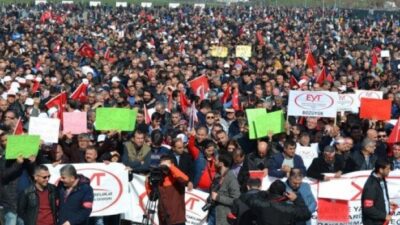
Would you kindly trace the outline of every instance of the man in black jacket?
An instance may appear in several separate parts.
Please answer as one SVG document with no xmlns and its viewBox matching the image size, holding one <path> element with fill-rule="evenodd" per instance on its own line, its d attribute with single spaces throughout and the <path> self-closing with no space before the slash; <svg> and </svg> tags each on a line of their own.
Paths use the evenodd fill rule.
<svg viewBox="0 0 400 225">
<path fill-rule="evenodd" d="M 341 175 L 344 167 L 344 162 L 342 158 L 335 154 L 335 148 L 332 146 L 326 146 L 323 151 L 322 156 L 319 157 L 314 159 L 313 160 L 310 166 L 307 171 L 307 176 L 315 179 L 320 180 L 326 181 L 330 179 L 329 177 L 324 175 L 324 173 L 335 173 L 334 177 L 338 179 Z"/>
<path fill-rule="evenodd" d="M 311 214 L 301 197 L 292 192 L 285 192 L 286 187 L 284 183 L 280 180 L 276 180 L 271 184 L 270 189 L 266 192 L 262 191 L 257 194 L 258 196 L 251 199 L 249 205 L 255 215 L 257 215 L 257 224 L 268 225 L 293 225 L 297 222 L 306 221 L 311 218 Z M 287 202 L 289 201 L 293 203 Z"/>
<path fill-rule="evenodd" d="M 19 197 L 18 206 L 18 214 L 23 220 L 25 225 L 57 225 L 57 206 L 56 204 L 58 196 L 56 187 L 53 185 L 48 183 L 50 176 L 48 168 L 44 165 L 40 165 L 35 167 L 34 174 L 34 184 L 31 185 L 26 189 L 23 192 Z"/>
<path fill-rule="evenodd" d="M 361 151 L 354 151 L 346 161 L 346 163 L 344 171 L 345 173 L 363 170 L 372 170 L 374 167 L 377 157 L 374 153 L 375 153 L 376 146 L 376 142 L 368 138 L 365 138 L 362 142 L 362 147 Z"/>
<path fill-rule="evenodd" d="M 390 162 L 383 159 L 379 159 L 375 164 L 375 168 L 367 180 L 364 186 L 361 198 L 362 208 L 362 219 L 364 225 L 380 225 L 385 223 L 385 221 L 390 221 L 392 217 L 390 213 L 395 206 L 395 204 L 391 204 L 388 193 L 387 184 L 385 178 L 389 175 L 390 169 Z"/>
<path fill-rule="evenodd" d="M 173 138 L 171 145 L 175 161 L 174 162 L 175 165 L 184 173 L 188 176 L 190 181 L 189 181 L 187 185 L 190 190 L 193 189 L 193 183 L 191 182 L 193 179 L 193 161 L 191 156 L 188 152 L 184 151 L 185 149 L 184 143 L 182 139 L 180 138 L 175 138 L 174 140 Z"/>
</svg>

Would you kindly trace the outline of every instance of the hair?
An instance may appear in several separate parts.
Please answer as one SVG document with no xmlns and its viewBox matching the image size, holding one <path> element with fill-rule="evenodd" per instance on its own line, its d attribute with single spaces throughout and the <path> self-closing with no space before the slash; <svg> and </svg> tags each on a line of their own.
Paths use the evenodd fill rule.
<svg viewBox="0 0 400 225">
<path fill-rule="evenodd" d="M 386 159 L 378 159 L 375 163 L 375 165 L 374 172 L 377 173 L 379 172 L 379 169 L 385 169 L 388 165 L 389 167 L 391 163 Z"/>
<path fill-rule="evenodd" d="M 304 176 L 303 172 L 298 168 L 293 168 L 290 170 L 289 177 L 290 178 L 303 178 Z"/>
<path fill-rule="evenodd" d="M 60 170 L 60 175 L 72 176 L 76 178 L 77 176 L 77 172 L 74 166 L 70 164 L 66 164 L 68 165 L 64 165 Z"/>
<path fill-rule="evenodd" d="M 173 164 L 175 160 L 174 160 L 173 156 L 172 156 L 168 154 L 164 154 L 163 155 L 162 154 L 160 158 L 160 162 L 163 161 L 167 161 L 167 160 L 172 162 Z"/>
<path fill-rule="evenodd" d="M 40 172 L 38 171 L 49 171 L 48 167 L 45 165 L 42 164 L 35 166 L 34 171 L 34 175 L 36 175 Z"/>
<path fill-rule="evenodd" d="M 151 134 L 151 141 L 154 146 L 161 146 L 162 143 L 164 139 L 164 137 L 161 131 L 157 129 L 158 130 L 153 130 Z"/>
<path fill-rule="evenodd" d="M 139 129 L 135 129 L 133 132 L 132 136 L 130 137 L 134 137 L 136 134 L 141 135 L 147 136 L 146 135 L 143 131 Z"/>
<path fill-rule="evenodd" d="M 200 125 L 202 126 L 197 127 L 196 132 L 197 132 L 202 129 L 204 129 L 208 135 L 208 128 L 206 126 Z"/>
<path fill-rule="evenodd" d="M 225 167 L 230 168 L 232 164 L 233 158 L 232 160 L 232 155 L 230 154 L 225 152 L 221 152 L 218 156 L 218 160 L 223 163 Z"/>
<path fill-rule="evenodd" d="M 364 139 L 361 144 L 363 151 L 366 147 L 367 146 L 371 144 L 375 144 L 376 142 L 368 138 L 364 138 Z"/>
<path fill-rule="evenodd" d="M 287 148 L 289 146 L 296 146 L 296 142 L 290 139 L 289 139 L 287 140 L 286 140 L 284 144 L 284 148 Z"/>
<path fill-rule="evenodd" d="M 95 150 L 97 154 L 98 152 L 97 147 L 95 145 L 91 145 L 87 147 L 86 150 L 86 151 L 89 150 Z"/>
<path fill-rule="evenodd" d="M 269 192 L 270 194 L 283 195 L 286 189 L 285 184 L 280 180 L 275 180 L 271 185 L 269 189 Z"/>
<path fill-rule="evenodd" d="M 183 143 L 183 140 L 180 138 L 173 138 L 171 142 L 171 147 L 175 147 L 176 145 L 176 143 L 181 142 Z"/>
<path fill-rule="evenodd" d="M 161 120 L 162 119 L 162 115 L 158 112 L 154 112 L 151 117 L 151 121 L 157 120 Z"/>
</svg>

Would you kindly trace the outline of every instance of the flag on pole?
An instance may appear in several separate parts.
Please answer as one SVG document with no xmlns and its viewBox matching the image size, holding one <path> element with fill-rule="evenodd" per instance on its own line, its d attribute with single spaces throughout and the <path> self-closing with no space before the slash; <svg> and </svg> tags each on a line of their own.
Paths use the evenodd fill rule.
<svg viewBox="0 0 400 225">
<path fill-rule="evenodd" d="M 70 98 L 74 100 L 77 100 L 81 102 L 86 102 L 87 98 L 87 93 L 86 95 L 88 85 L 84 83 L 81 83 L 71 95 Z"/>
<path fill-rule="evenodd" d="M 188 108 L 190 105 L 190 104 L 185 94 L 181 91 L 179 93 L 180 101 L 181 109 L 183 113 L 186 113 Z"/>
<path fill-rule="evenodd" d="M 307 64 L 309 68 L 311 68 L 315 73 L 316 67 L 317 69 L 317 64 L 313 55 L 311 52 L 311 51 L 307 53 L 306 58 L 305 64 Z"/>
<path fill-rule="evenodd" d="M 147 109 L 146 104 L 143 104 L 144 112 L 145 124 L 147 124 L 147 125 L 151 123 L 151 118 Z"/>
<path fill-rule="evenodd" d="M 22 117 L 19 117 L 15 127 L 14 130 L 13 134 L 15 135 L 19 135 L 23 134 L 23 124 L 21 118 Z"/>
<path fill-rule="evenodd" d="M 89 58 L 93 58 L 95 56 L 95 52 L 91 46 L 89 44 L 85 43 L 83 44 L 82 44 L 78 51 L 81 56 L 84 57 Z"/>
</svg>

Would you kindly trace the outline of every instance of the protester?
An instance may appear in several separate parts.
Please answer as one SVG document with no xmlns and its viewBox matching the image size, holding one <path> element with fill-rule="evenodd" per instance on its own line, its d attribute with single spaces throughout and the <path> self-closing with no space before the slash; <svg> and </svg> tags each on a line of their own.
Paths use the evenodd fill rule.
<svg viewBox="0 0 400 225">
<path fill-rule="evenodd" d="M 269 175 L 272 176 L 280 178 L 284 177 L 288 177 L 289 173 L 292 168 L 299 168 L 304 174 L 306 171 L 302 158 L 298 155 L 295 154 L 296 148 L 296 144 L 294 141 L 288 140 L 284 143 L 284 149 L 283 153 L 279 153 L 274 155 L 271 159 L 268 170 Z"/>
<path fill-rule="evenodd" d="M 352 153 L 346 162 L 344 170 L 345 173 L 362 170 L 369 170 L 374 168 L 375 163 L 377 159 L 377 157 L 374 153 L 376 148 L 376 142 L 371 140 L 367 138 L 365 138 L 362 143 L 362 147 L 361 151 L 356 151 Z"/>
<path fill-rule="evenodd" d="M 332 178 L 340 178 L 343 172 L 344 167 L 345 163 L 342 158 L 337 155 L 336 156 L 335 148 L 331 146 L 326 146 L 323 151 L 322 156 L 319 157 L 314 159 L 313 160 L 310 166 L 307 171 L 307 175 L 308 177 L 323 181 L 327 181 L 331 179 Z M 334 173 L 333 177 L 328 177 L 330 176 L 325 174 L 328 173 Z"/>
<path fill-rule="evenodd" d="M 33 175 L 34 175 L 34 183 L 26 189 L 23 192 L 19 197 L 18 204 L 18 214 L 23 220 L 25 225 L 56 225 L 58 222 L 58 207 L 59 197 L 57 189 L 53 184 L 48 183 L 50 178 L 50 174 L 48 168 L 44 165 L 39 165 L 35 167 Z"/>
</svg>

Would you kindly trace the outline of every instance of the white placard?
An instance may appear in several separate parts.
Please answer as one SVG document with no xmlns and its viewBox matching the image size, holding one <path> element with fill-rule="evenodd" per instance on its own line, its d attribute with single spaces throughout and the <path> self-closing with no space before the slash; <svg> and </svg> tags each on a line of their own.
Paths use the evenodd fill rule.
<svg viewBox="0 0 400 225">
<path fill-rule="evenodd" d="M 195 3 L 194 6 L 194 8 L 199 8 L 204 9 L 205 8 L 205 4 L 203 3 Z"/>
<path fill-rule="evenodd" d="M 47 4 L 47 0 L 35 0 L 35 5 L 43 4 Z"/>
<path fill-rule="evenodd" d="M 108 164 L 98 163 L 84 163 L 80 164 L 72 164 L 77 170 L 78 174 L 81 174 L 90 179 L 90 184 L 94 192 L 94 197 L 93 208 L 91 216 L 103 216 L 119 214 L 126 212 L 126 206 L 129 205 L 128 180 L 128 172 L 123 164 L 119 163 L 112 163 Z M 60 176 L 59 170 L 64 165 L 59 165 L 55 167 L 52 165 L 47 165 L 51 176 L 50 183 L 58 183 Z"/>
<path fill-rule="evenodd" d="M 89 4 L 89 6 L 94 7 L 102 5 L 101 4 L 101 2 L 99 1 L 90 1 Z"/>
<path fill-rule="evenodd" d="M 386 58 L 384 57 L 390 58 L 390 50 L 382 50 L 380 56 L 381 54 L 381 58 Z"/>
<path fill-rule="evenodd" d="M 119 30 L 118 33 L 118 38 L 120 39 L 124 38 L 125 35 L 124 30 Z"/>
<path fill-rule="evenodd" d="M 151 8 L 152 7 L 152 3 L 150 2 L 142 2 L 141 5 L 141 7 L 146 8 Z"/>
<path fill-rule="evenodd" d="M 293 116 L 318 117 L 328 117 L 332 118 L 336 117 L 337 110 L 338 94 L 337 92 L 317 91 L 290 91 L 289 96 L 288 115 Z"/>
<path fill-rule="evenodd" d="M 169 8 L 178 8 L 180 5 L 180 3 L 169 3 Z"/>
<path fill-rule="evenodd" d="M 128 6 L 127 2 L 116 2 L 116 7 L 127 7 Z"/>
<path fill-rule="evenodd" d="M 28 133 L 31 135 L 40 135 L 41 139 L 42 140 L 46 143 L 58 143 L 60 125 L 60 121 L 59 119 L 47 118 L 31 117 L 29 121 L 29 126 Z"/>
<path fill-rule="evenodd" d="M 62 4 L 74 4 L 74 2 L 72 1 L 62 1 Z"/>
<path fill-rule="evenodd" d="M 337 111 L 349 111 L 354 113 L 358 113 L 359 109 L 358 105 L 357 104 L 356 95 L 354 94 L 339 94 L 339 97 L 337 107 Z"/>
<path fill-rule="evenodd" d="M 380 99 L 383 99 L 383 93 L 382 91 L 378 91 L 362 90 L 356 90 L 356 106 L 360 108 L 361 98 Z"/>
<path fill-rule="evenodd" d="M 313 143 L 309 146 L 302 146 L 298 143 L 297 142 L 296 149 L 296 154 L 300 156 L 303 160 L 305 166 L 307 170 L 311 164 L 313 160 L 313 159 L 318 157 L 318 143 Z"/>
</svg>

